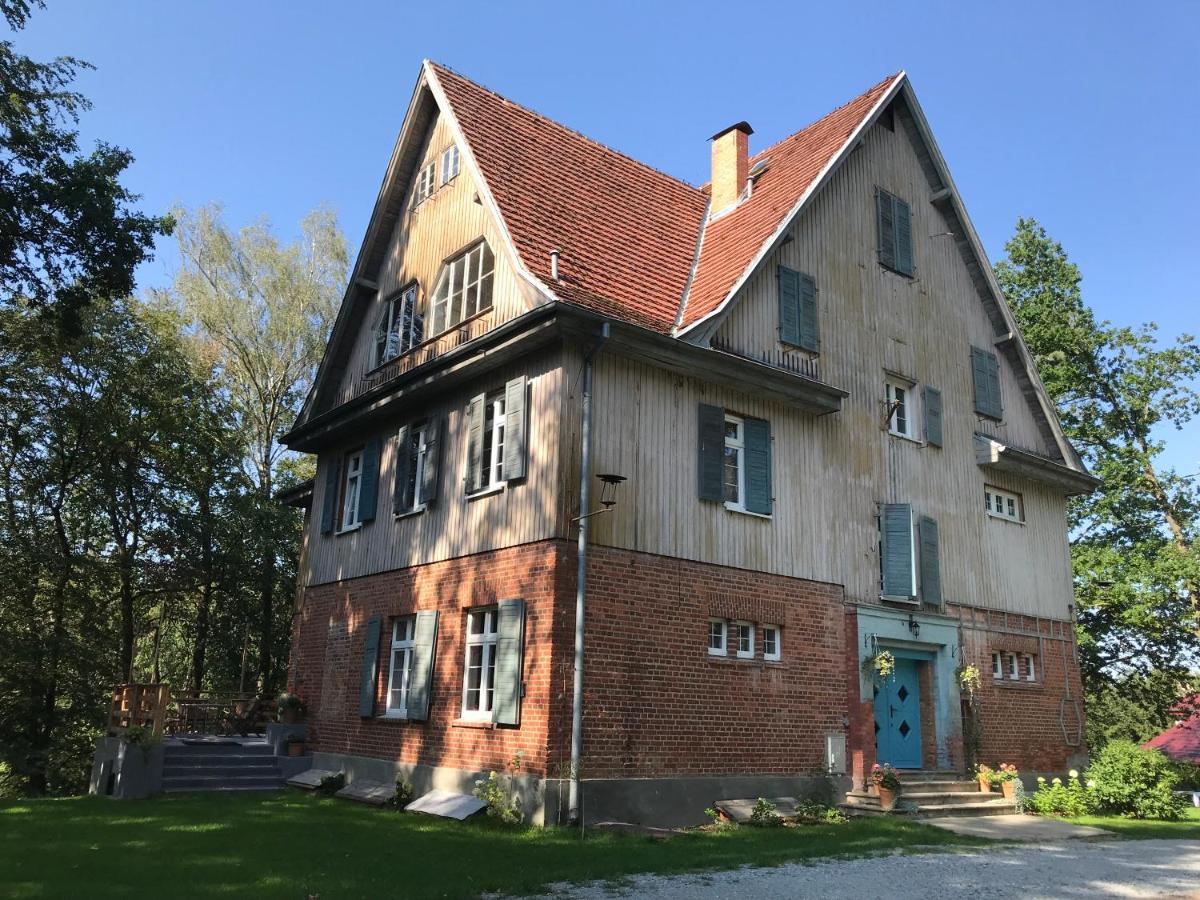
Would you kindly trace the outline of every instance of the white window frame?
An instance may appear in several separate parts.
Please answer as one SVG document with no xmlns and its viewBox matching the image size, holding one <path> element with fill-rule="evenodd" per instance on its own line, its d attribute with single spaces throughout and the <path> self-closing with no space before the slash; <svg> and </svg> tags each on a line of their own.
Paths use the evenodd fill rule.
<svg viewBox="0 0 1200 900">
<path fill-rule="evenodd" d="M 724 420 L 726 432 L 724 439 L 722 462 L 722 489 L 726 509 L 744 512 L 746 492 L 745 481 L 745 421 L 742 417 L 726 414 Z M 729 499 L 728 490 L 730 486 L 727 482 L 726 467 L 731 455 L 736 467 L 736 497 Z M 728 434 L 729 425 L 735 426 L 737 432 L 733 435 Z"/>
<path fill-rule="evenodd" d="M 415 627 L 415 616 L 407 616 L 394 619 L 389 656 L 389 669 L 385 713 L 387 717 L 407 718 L 408 711 L 407 707 L 410 688 Z M 401 703 L 393 705 L 393 692 L 399 692 Z M 397 673 L 397 654 L 402 659 Z M 396 681 L 399 674 L 399 685 Z"/>
<path fill-rule="evenodd" d="M 1023 499 L 1020 494 L 991 486 L 985 484 L 985 510 L 990 517 L 1016 523 L 1023 523 Z"/>
<path fill-rule="evenodd" d="M 413 200 L 413 207 L 418 206 L 432 195 L 435 189 L 435 164 L 432 160 L 418 171 L 415 181 Z"/>
<path fill-rule="evenodd" d="M 889 377 L 885 382 L 885 398 L 888 414 L 888 430 L 890 434 L 910 440 L 915 440 L 915 384 Z"/>
<path fill-rule="evenodd" d="M 456 143 L 451 143 L 442 153 L 440 159 L 440 179 L 439 186 L 446 185 L 459 174 L 460 166 L 460 156 Z"/>
<path fill-rule="evenodd" d="M 354 530 L 361 525 L 360 505 L 363 468 L 363 449 L 358 449 L 346 455 L 344 459 L 341 489 L 341 517 L 339 532 Z"/>
<path fill-rule="evenodd" d="M 407 446 L 397 448 L 397 454 L 406 452 L 409 456 L 409 477 L 411 484 L 411 502 L 400 513 L 401 515 L 420 510 L 425 507 L 425 499 L 422 494 L 425 470 L 429 447 L 427 442 L 429 423 L 425 421 L 411 425 L 407 438 Z M 406 496 L 410 486 L 405 486 Z"/>
<path fill-rule="evenodd" d="M 504 448 L 506 438 L 505 429 L 505 394 L 503 390 L 486 396 L 484 413 L 483 432 L 481 436 L 479 491 L 498 490 L 506 484 L 503 470 Z"/>
<path fill-rule="evenodd" d="M 992 674 L 994 679 L 1002 680 L 1004 676 L 1003 654 L 999 651 L 992 651 Z"/>
<path fill-rule="evenodd" d="M 1035 654 L 1024 654 L 1022 660 L 1022 666 L 1024 673 L 1024 679 L 1029 682 L 1035 682 L 1037 666 Z"/>
<path fill-rule="evenodd" d="M 1017 681 L 1021 679 L 1019 660 L 1017 654 L 1011 652 L 1007 654 L 1007 667 L 1009 680 Z"/>
<path fill-rule="evenodd" d="M 378 319 L 375 332 L 374 367 L 379 366 L 410 351 L 424 341 L 423 325 L 425 317 L 417 311 L 417 285 L 413 283 L 386 301 Z M 411 305 L 411 313 L 406 329 L 404 320 L 405 307 Z"/>
<path fill-rule="evenodd" d="M 774 661 L 776 662 L 781 660 L 781 628 L 776 625 L 763 625 L 761 628 L 762 633 L 763 651 L 763 657 L 765 661 Z M 770 647 L 773 643 L 773 649 Z"/>
<path fill-rule="evenodd" d="M 737 644 L 736 649 L 736 656 L 740 659 L 753 659 L 755 655 L 755 627 L 753 623 L 745 621 L 735 621 L 734 625 Z"/>
<path fill-rule="evenodd" d="M 484 607 L 468 611 L 465 623 L 465 647 L 461 715 L 464 720 L 491 720 L 494 701 L 496 654 L 498 639 L 498 607 Z M 480 647 L 480 680 L 478 690 L 478 705 L 474 708 L 469 707 L 468 698 L 470 693 L 471 653 L 473 647 Z M 483 622 L 479 633 L 472 633 L 473 624 L 477 621 Z"/>
<path fill-rule="evenodd" d="M 724 619 L 710 618 L 709 625 L 708 654 L 712 656 L 719 656 L 723 657 L 727 655 L 728 637 L 728 624 Z M 714 640 L 719 636 L 719 646 L 714 646 Z"/>
<path fill-rule="evenodd" d="M 461 322 L 491 308 L 495 265 L 495 257 L 486 241 L 480 241 L 443 264 L 430 301 L 430 337 L 441 334 L 458 326 Z"/>
</svg>

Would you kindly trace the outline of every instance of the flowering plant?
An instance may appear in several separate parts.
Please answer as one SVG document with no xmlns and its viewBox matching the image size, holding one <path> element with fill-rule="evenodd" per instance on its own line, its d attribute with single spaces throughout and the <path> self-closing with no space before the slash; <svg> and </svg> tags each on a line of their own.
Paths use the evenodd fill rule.
<svg viewBox="0 0 1200 900">
<path fill-rule="evenodd" d="M 980 690 L 982 681 L 980 671 L 975 665 L 967 665 L 958 670 L 958 678 L 961 690 L 965 691 L 971 698 Z"/>
<path fill-rule="evenodd" d="M 893 675 L 895 670 L 895 660 L 893 655 L 890 651 L 882 650 L 866 658 L 863 663 L 864 672 L 869 675 L 885 679 Z"/>
<path fill-rule="evenodd" d="M 989 784 L 997 783 L 997 773 L 990 767 L 984 764 L 978 764 L 975 769 L 976 778 L 982 782 L 985 781 Z"/>
<path fill-rule="evenodd" d="M 873 767 L 871 773 L 871 780 L 877 787 L 892 791 L 898 791 L 900 788 L 900 780 L 897 772 L 891 765 L 887 764 L 881 765 L 877 763 Z"/>
<path fill-rule="evenodd" d="M 1015 780 L 1019 778 L 1019 771 L 1013 764 L 1002 763 L 992 777 L 993 783 L 1002 783 Z"/>
</svg>

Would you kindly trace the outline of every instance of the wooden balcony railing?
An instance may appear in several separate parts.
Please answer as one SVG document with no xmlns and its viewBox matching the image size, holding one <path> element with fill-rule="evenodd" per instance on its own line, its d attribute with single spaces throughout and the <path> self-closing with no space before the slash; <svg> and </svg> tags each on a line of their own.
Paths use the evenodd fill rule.
<svg viewBox="0 0 1200 900">
<path fill-rule="evenodd" d="M 755 353 L 740 350 L 725 342 L 713 339 L 711 343 L 712 348 L 721 352 L 757 362 L 817 381 L 821 381 L 817 358 L 808 356 L 802 351 L 784 351 L 780 349 L 766 350 Z"/>
<path fill-rule="evenodd" d="M 423 342 L 407 352 L 366 373 L 360 380 L 353 396 L 359 396 L 445 354 L 449 351 L 481 336 L 491 329 L 493 321 L 493 311 L 489 309 L 463 321 L 453 328 Z"/>
</svg>

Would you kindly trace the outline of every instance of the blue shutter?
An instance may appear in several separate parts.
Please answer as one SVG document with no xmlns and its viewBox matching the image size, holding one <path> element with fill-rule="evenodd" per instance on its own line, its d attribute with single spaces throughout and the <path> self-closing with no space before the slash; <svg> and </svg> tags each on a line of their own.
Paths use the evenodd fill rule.
<svg viewBox="0 0 1200 900">
<path fill-rule="evenodd" d="M 998 360 L 994 354 L 976 347 L 971 347 L 972 373 L 976 411 L 980 414 L 995 419 L 1002 419 L 1002 407 L 1000 395 Z"/>
<path fill-rule="evenodd" d="M 912 512 L 910 504 L 883 504 L 880 513 L 880 535 L 882 582 L 882 595 L 887 598 L 910 600 L 915 597 L 913 531 Z"/>
<path fill-rule="evenodd" d="M 520 706 L 522 685 L 523 639 L 525 612 L 525 602 L 519 599 L 501 600 L 498 605 L 497 637 L 493 713 L 493 721 L 498 724 L 518 725 L 520 720 Z"/>
<path fill-rule="evenodd" d="M 799 346 L 815 352 L 820 348 L 817 292 L 815 281 L 811 276 L 804 274 L 799 274 Z"/>
<path fill-rule="evenodd" d="M 770 424 L 766 421 L 761 419 L 745 418 L 744 423 L 745 461 L 745 486 L 746 492 L 745 507 L 748 511 L 768 515 L 772 513 L 772 473 Z"/>
<path fill-rule="evenodd" d="M 801 346 L 800 273 L 781 265 L 777 269 L 779 319 L 779 338 L 781 342 Z"/>
<path fill-rule="evenodd" d="M 699 430 L 698 439 L 698 476 L 699 496 L 701 500 L 722 501 L 724 497 L 723 486 L 723 476 L 725 433 L 725 416 L 723 408 L 700 403 L 698 413 Z"/>
<path fill-rule="evenodd" d="M 528 385 L 527 378 L 523 375 L 507 382 L 505 392 L 505 418 L 503 476 L 505 481 L 522 480 L 526 476 L 527 464 L 527 403 Z"/>
<path fill-rule="evenodd" d="M 334 455 L 328 459 L 325 476 L 325 485 L 323 496 L 321 519 L 321 534 L 328 534 L 334 531 L 339 495 L 340 456 Z"/>
<path fill-rule="evenodd" d="M 896 262 L 896 252 L 895 215 L 893 197 L 887 192 L 877 188 L 876 195 L 878 239 L 878 254 L 879 262 L 889 268 L 895 268 Z"/>
<path fill-rule="evenodd" d="M 411 471 L 411 452 L 412 430 L 409 426 L 404 426 L 399 429 L 396 439 L 394 457 L 393 514 L 407 513 L 413 506 L 412 498 L 409 494 L 408 483 Z"/>
<path fill-rule="evenodd" d="M 937 522 L 931 518 L 923 516 L 919 519 L 918 530 L 920 549 L 920 570 L 922 599 L 927 603 L 941 606 L 943 601 L 940 577 L 939 542 L 939 535 Z"/>
<path fill-rule="evenodd" d="M 925 386 L 923 390 L 923 399 L 925 430 L 925 439 L 928 444 L 939 447 L 943 447 L 942 408 L 942 396 L 940 391 L 929 386 Z"/>
<path fill-rule="evenodd" d="M 423 471 L 423 481 L 420 487 L 421 492 L 420 499 L 421 503 L 428 507 L 436 504 L 440 485 L 442 419 L 440 416 L 433 416 L 427 422 L 425 428 L 426 454 Z"/>
<path fill-rule="evenodd" d="M 427 610 L 417 612 L 415 616 L 409 690 L 407 705 L 407 715 L 410 720 L 427 720 L 432 687 L 432 675 L 435 658 L 438 612 Z"/>
<path fill-rule="evenodd" d="M 359 520 L 364 523 L 373 521 L 376 516 L 379 474 L 382 440 L 377 437 L 367 442 L 362 452 L 362 471 L 359 501 Z"/>
<path fill-rule="evenodd" d="M 898 198 L 894 198 L 894 214 L 896 245 L 896 271 L 906 275 L 912 275 L 914 271 L 911 225 L 911 212 L 908 203 Z"/>
<path fill-rule="evenodd" d="M 370 619 L 365 630 L 361 673 L 359 717 L 372 717 L 374 712 L 377 681 L 381 619 L 377 616 Z"/>
</svg>

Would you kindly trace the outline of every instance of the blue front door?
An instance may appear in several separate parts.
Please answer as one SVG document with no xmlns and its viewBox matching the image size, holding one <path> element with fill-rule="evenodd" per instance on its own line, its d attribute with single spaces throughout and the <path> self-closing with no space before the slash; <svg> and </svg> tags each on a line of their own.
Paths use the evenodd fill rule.
<svg viewBox="0 0 1200 900">
<path fill-rule="evenodd" d="M 922 767 L 920 700 L 917 660 L 896 657 L 894 673 L 888 678 L 876 678 L 874 687 L 875 729 L 877 745 L 877 759 L 880 764 L 888 763 L 897 768 L 918 769 Z"/>
</svg>

